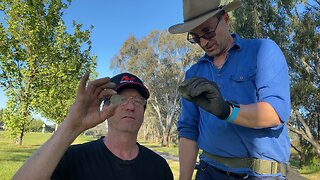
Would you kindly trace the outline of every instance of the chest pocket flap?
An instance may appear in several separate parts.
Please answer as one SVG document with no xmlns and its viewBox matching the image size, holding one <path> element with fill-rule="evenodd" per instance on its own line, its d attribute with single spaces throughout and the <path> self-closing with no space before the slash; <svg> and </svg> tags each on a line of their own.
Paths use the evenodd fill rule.
<svg viewBox="0 0 320 180">
<path fill-rule="evenodd" d="M 238 72 L 232 75 L 231 74 L 231 79 L 233 79 L 233 80 L 238 82 L 242 82 L 250 80 L 254 80 L 255 78 L 256 73 L 252 71 L 250 72 Z"/>
</svg>

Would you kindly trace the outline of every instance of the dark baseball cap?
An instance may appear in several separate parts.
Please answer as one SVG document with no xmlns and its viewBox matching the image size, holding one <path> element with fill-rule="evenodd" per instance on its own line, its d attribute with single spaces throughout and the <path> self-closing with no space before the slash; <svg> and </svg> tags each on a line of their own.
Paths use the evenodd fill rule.
<svg viewBox="0 0 320 180">
<path fill-rule="evenodd" d="M 135 89 L 140 92 L 141 95 L 146 99 L 148 99 L 150 95 L 150 94 L 148 90 L 141 80 L 136 76 L 132 74 L 128 73 L 121 73 L 111 78 L 112 79 L 110 80 L 116 84 L 115 91 L 119 92 L 118 93 L 125 89 L 130 88 Z"/>
</svg>

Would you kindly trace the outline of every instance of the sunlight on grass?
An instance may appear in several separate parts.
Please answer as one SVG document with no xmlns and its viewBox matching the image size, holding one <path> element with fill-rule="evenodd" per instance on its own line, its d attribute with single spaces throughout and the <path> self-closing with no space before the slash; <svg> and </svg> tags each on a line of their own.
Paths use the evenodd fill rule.
<svg viewBox="0 0 320 180">
<path fill-rule="evenodd" d="M 158 152 L 165 153 L 172 155 L 178 156 L 178 147 L 176 145 L 172 145 L 172 144 L 168 147 L 162 147 L 159 143 L 155 142 L 138 141 L 140 144 L 150 148 L 151 149 Z"/>
<path fill-rule="evenodd" d="M 13 140 L 4 136 L 4 132 L 0 130 L 0 180 L 9 180 L 24 162 L 28 158 L 47 140 L 51 137 L 52 133 L 27 133 L 24 137 L 22 146 L 16 145 Z M 141 144 L 159 153 L 163 154 L 168 155 L 177 159 L 178 155 L 178 147 L 171 143 L 169 147 L 162 147 L 159 143 L 153 142 L 137 141 Z M 307 168 L 300 169 L 301 175 L 311 180 L 316 180 L 320 179 L 320 172 L 319 168 L 315 168 L 305 167 Z M 177 160 L 168 159 L 167 161 L 169 165 L 172 170 L 175 179 L 178 179 L 179 171 L 179 164 Z M 78 144 L 87 142 L 96 139 L 91 137 L 85 136 L 79 136 L 74 142 L 73 144 Z M 193 178 L 193 180 L 195 176 L 195 172 Z"/>
<path fill-rule="evenodd" d="M 13 175 L 21 166 L 25 161 L 27 159 L 47 140 L 53 135 L 50 133 L 26 133 L 21 146 L 16 144 L 12 139 L 5 137 L 4 132 L 0 130 L 0 180 L 10 180 Z M 74 142 L 73 144 L 84 143 L 92 140 L 92 137 L 83 136 L 79 136 Z"/>
</svg>

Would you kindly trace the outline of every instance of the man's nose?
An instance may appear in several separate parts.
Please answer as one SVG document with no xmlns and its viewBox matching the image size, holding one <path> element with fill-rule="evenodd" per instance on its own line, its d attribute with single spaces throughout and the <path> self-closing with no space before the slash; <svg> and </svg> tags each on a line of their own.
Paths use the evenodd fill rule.
<svg viewBox="0 0 320 180">
<path fill-rule="evenodd" d="M 127 110 L 132 110 L 136 107 L 135 106 L 133 99 L 129 98 L 125 104 L 124 105 Z"/>
<path fill-rule="evenodd" d="M 199 42 L 201 47 L 205 47 L 209 41 L 209 40 L 202 37 L 200 37 L 199 41 L 201 42 Z"/>
</svg>

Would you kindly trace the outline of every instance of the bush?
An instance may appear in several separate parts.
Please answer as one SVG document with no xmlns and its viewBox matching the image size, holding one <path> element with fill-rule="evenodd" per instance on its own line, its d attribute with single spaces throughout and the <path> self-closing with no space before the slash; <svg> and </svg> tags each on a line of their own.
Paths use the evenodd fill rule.
<svg viewBox="0 0 320 180">
<path fill-rule="evenodd" d="M 29 124 L 26 126 L 26 130 L 29 132 L 40 132 L 42 131 L 42 127 L 44 123 L 42 120 L 32 119 L 34 120 L 31 120 Z"/>
</svg>

